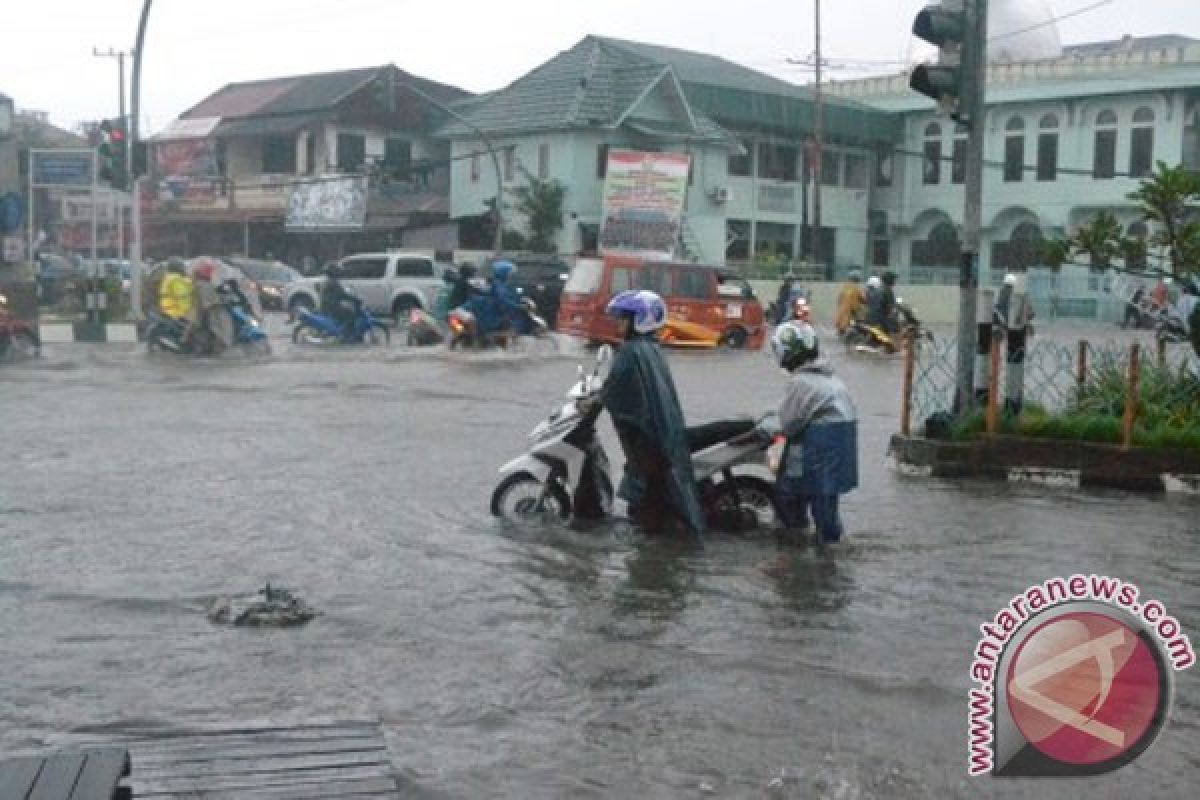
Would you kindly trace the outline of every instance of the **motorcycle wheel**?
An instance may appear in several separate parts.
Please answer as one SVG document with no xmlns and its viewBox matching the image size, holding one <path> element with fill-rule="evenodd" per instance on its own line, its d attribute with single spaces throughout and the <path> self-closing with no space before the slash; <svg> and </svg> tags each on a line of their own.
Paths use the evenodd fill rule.
<svg viewBox="0 0 1200 800">
<path fill-rule="evenodd" d="M 496 487 L 491 498 L 490 509 L 493 515 L 510 521 L 531 520 L 542 518 L 556 518 L 565 521 L 571 513 L 570 500 L 560 486 L 553 482 L 544 484 L 528 472 L 519 472 L 508 476 Z"/>
<path fill-rule="evenodd" d="M 39 351 L 38 345 L 33 336 L 26 332 L 19 331 L 0 339 L 0 357 L 16 360 L 23 360 L 36 357 Z"/>
<path fill-rule="evenodd" d="M 388 328 L 381 323 L 373 323 L 364 335 L 363 340 L 364 344 L 368 346 L 385 346 L 390 344 L 390 332 Z"/>
<path fill-rule="evenodd" d="M 732 481 L 726 480 L 713 487 L 702 499 L 702 509 L 709 527 L 718 530 L 742 532 L 777 527 L 781 521 L 775 502 L 773 485 L 764 479 L 747 475 L 735 475 Z"/>
<path fill-rule="evenodd" d="M 315 327 L 306 323 L 301 323 L 294 328 L 292 334 L 292 341 L 296 344 L 323 344 L 329 339 L 322 331 Z"/>
</svg>

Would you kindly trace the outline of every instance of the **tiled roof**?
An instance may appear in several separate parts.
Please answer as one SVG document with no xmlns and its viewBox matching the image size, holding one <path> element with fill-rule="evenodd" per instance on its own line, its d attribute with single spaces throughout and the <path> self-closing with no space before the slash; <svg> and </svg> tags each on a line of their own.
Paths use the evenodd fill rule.
<svg viewBox="0 0 1200 800">
<path fill-rule="evenodd" d="M 488 97 L 457 106 L 457 110 L 473 125 L 493 135 L 614 126 L 632 103 L 666 74 L 676 77 L 698 125 L 697 136 L 729 139 L 721 125 L 728 121 L 735 127 L 758 127 L 797 132 L 812 126 L 811 91 L 712 55 L 589 35 L 575 45 Z M 855 101 L 830 97 L 827 101 L 826 121 L 828 129 L 848 137 L 867 138 L 892 137 L 894 132 L 881 113 Z M 440 132 L 448 136 L 470 136 L 471 128 L 457 121 L 448 123 Z"/>
<path fill-rule="evenodd" d="M 227 85 L 184 113 L 182 117 L 218 117 L 223 119 L 267 115 L 281 115 L 332 110 L 348 95 L 363 87 L 371 80 L 385 77 L 388 70 L 394 70 L 394 80 L 397 84 L 410 83 L 420 90 L 442 102 L 457 100 L 468 95 L 464 90 L 427 80 L 388 65 L 383 66 L 231 84 Z"/>
</svg>

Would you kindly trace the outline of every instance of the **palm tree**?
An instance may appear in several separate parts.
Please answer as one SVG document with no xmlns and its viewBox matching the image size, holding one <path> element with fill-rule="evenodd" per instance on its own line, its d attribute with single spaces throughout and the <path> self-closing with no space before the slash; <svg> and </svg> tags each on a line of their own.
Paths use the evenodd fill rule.
<svg viewBox="0 0 1200 800">
<path fill-rule="evenodd" d="M 1181 165 L 1171 167 L 1162 161 L 1157 161 L 1155 173 L 1143 180 L 1139 189 L 1129 194 L 1128 198 L 1139 203 L 1143 217 L 1146 221 L 1155 223 L 1159 228 L 1152 239 L 1154 243 L 1167 248 L 1172 273 L 1178 275 L 1186 269 L 1195 269 L 1196 262 L 1185 259 L 1185 251 L 1189 247 L 1181 237 L 1187 225 L 1188 202 L 1200 199 L 1200 177 L 1190 172 Z M 1196 235 L 1195 231 L 1189 233 L 1192 238 Z"/>
</svg>

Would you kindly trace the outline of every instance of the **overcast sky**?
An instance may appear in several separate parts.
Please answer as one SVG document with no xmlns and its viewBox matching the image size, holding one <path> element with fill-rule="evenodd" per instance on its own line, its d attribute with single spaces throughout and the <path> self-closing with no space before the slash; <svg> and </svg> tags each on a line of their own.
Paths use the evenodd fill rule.
<svg viewBox="0 0 1200 800">
<path fill-rule="evenodd" d="M 233 82 L 391 63 L 416 74 L 478 92 L 500 88 L 592 32 L 711 53 L 804 84 L 812 73 L 786 62 L 812 53 L 814 37 L 813 0 L 474 0 L 155 0 L 150 15 L 143 68 L 142 123 L 150 134 L 223 85 Z M 131 50 L 142 0 L 0 0 L 0 91 L 14 97 L 17 107 L 45 111 L 61 126 L 117 114 L 117 60 L 94 57 L 92 48 Z M 925 0 L 824 0 L 822 25 L 824 58 L 834 61 L 905 62 L 924 52 L 910 34 L 912 19 Z M 1179 0 L 991 0 L 1049 6 L 1065 44 L 1141 35 L 1176 33 L 1200 38 L 1200 1 Z M 883 72 L 900 70 L 903 64 L 873 63 L 833 74 L 844 78 L 865 76 L 864 66 Z"/>
</svg>

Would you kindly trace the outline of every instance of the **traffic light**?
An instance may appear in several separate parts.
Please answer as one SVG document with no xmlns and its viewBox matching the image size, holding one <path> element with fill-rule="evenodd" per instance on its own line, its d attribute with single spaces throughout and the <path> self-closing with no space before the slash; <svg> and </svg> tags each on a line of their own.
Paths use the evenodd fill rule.
<svg viewBox="0 0 1200 800">
<path fill-rule="evenodd" d="M 958 121 L 963 122 L 964 95 L 971 87 L 966 75 L 964 47 L 969 45 L 967 17 L 962 0 L 945 0 L 940 4 L 927 6 L 917 14 L 912 27 L 913 34 L 939 48 L 938 63 L 918 65 L 910 74 L 910 88 L 933 99 L 942 111 Z"/>
<path fill-rule="evenodd" d="M 99 165 L 99 178 L 114 188 L 123 190 L 127 187 L 128 175 L 128 167 L 126 161 L 126 142 L 124 129 L 119 122 L 115 124 L 107 119 L 100 124 L 100 139 L 97 150 Z"/>
</svg>

